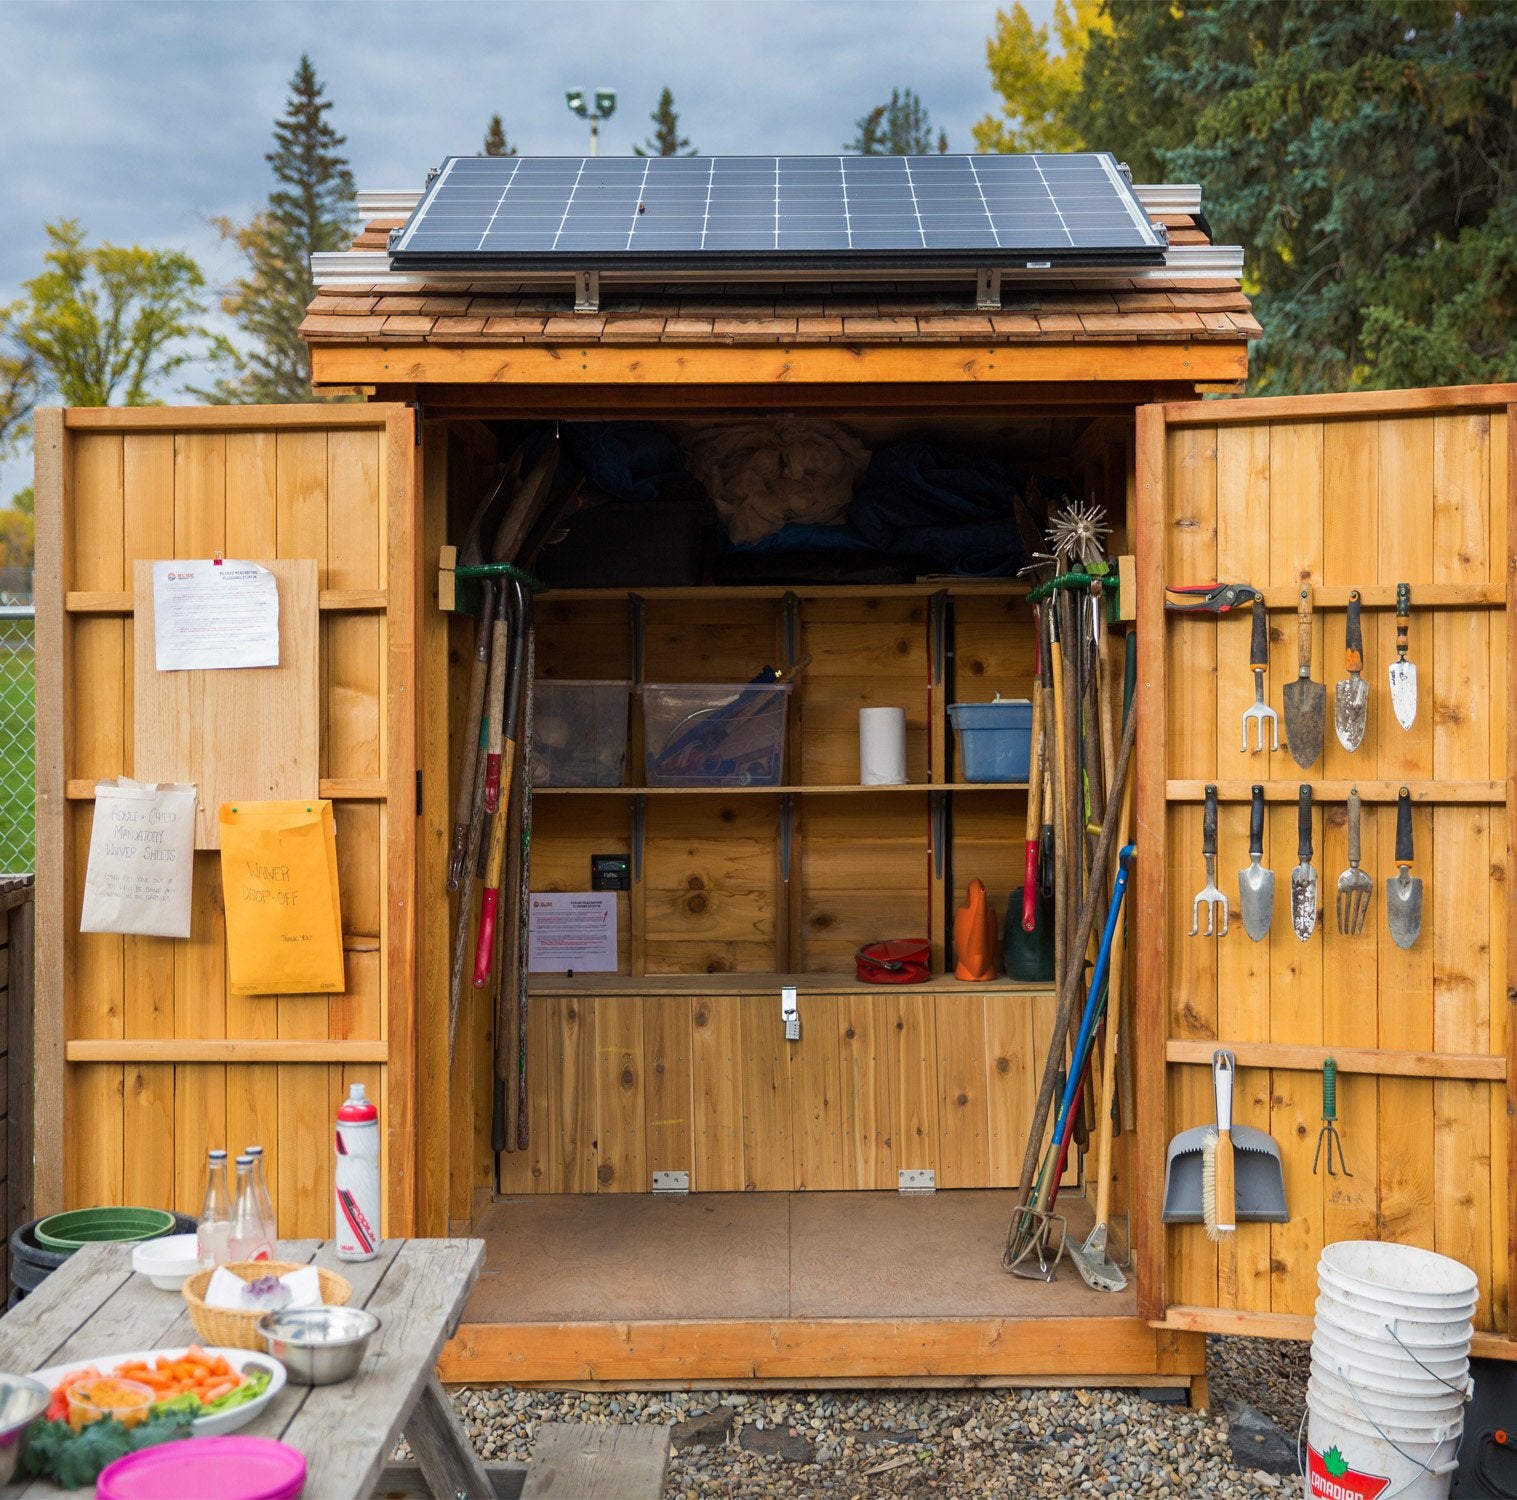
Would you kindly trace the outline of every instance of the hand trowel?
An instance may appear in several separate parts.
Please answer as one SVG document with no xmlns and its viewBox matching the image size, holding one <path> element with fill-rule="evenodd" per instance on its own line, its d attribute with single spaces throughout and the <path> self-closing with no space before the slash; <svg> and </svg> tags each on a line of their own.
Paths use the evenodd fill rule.
<svg viewBox="0 0 1517 1500">
<path fill-rule="evenodd" d="M 1247 935 L 1255 942 L 1263 941 L 1271 927 L 1275 874 L 1262 866 L 1264 815 L 1264 795 L 1262 783 L 1252 787 L 1252 802 L 1249 849 L 1250 865 L 1239 873 L 1242 918 Z"/>
<path fill-rule="evenodd" d="M 1407 583 L 1398 583 L 1396 599 L 1396 660 L 1389 665 L 1390 692 L 1394 714 L 1403 729 L 1409 731 L 1415 721 L 1417 710 L 1417 668 L 1407 659 L 1410 604 L 1410 589 Z"/>
<path fill-rule="evenodd" d="M 1293 926 L 1298 939 L 1310 942 L 1315 932 L 1318 915 L 1318 876 L 1313 864 L 1312 792 L 1309 784 L 1300 784 L 1298 814 L 1298 863 L 1293 869 L 1291 879 L 1291 908 Z"/>
<path fill-rule="evenodd" d="M 1399 867 L 1399 874 L 1386 882 L 1385 891 L 1388 928 L 1397 946 L 1403 949 L 1412 948 L 1420 934 L 1423 898 L 1423 881 L 1412 876 L 1413 852 L 1412 816 L 1409 790 L 1404 786 L 1399 790 L 1395 844 L 1395 861 Z"/>
<path fill-rule="evenodd" d="M 1310 584 L 1302 584 L 1298 614 L 1298 678 L 1283 688 L 1284 719 L 1288 746 L 1293 757 L 1303 769 L 1310 767 L 1322 754 L 1326 690 L 1325 685 L 1311 681 L 1312 642 L 1311 637 L 1312 604 Z"/>
<path fill-rule="evenodd" d="M 1363 651 L 1360 592 L 1354 589 L 1349 595 L 1345 632 L 1345 660 L 1348 677 L 1335 683 L 1335 732 L 1340 743 L 1346 751 L 1352 752 L 1358 749 L 1364 735 L 1367 717 L 1368 685 L 1362 677 Z"/>
</svg>

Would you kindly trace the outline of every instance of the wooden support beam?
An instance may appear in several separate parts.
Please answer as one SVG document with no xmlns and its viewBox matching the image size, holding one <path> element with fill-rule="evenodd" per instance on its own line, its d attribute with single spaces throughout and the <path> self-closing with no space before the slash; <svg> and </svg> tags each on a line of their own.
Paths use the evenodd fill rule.
<svg viewBox="0 0 1517 1500">
<path fill-rule="evenodd" d="M 317 797 L 337 801 L 365 801 L 382 802 L 387 800 L 388 790 L 385 782 L 377 778 L 321 778 L 318 784 Z M 71 778 L 65 784 L 65 797 L 70 802 L 95 800 L 95 781 L 87 779 Z"/>
<path fill-rule="evenodd" d="M 349 428 L 383 428 L 387 418 L 372 406 L 312 403 L 308 404 L 232 406 L 165 406 L 73 408 L 60 409 L 63 425 L 69 430 L 103 430 L 113 432 L 175 432 L 191 429 L 206 431 L 240 431 Z"/>
<path fill-rule="evenodd" d="M 313 380 L 317 385 L 358 383 L 530 385 L 731 386 L 747 385 L 922 384 L 1003 385 L 1027 382 L 1198 381 L 1243 379 L 1247 373 L 1247 343 L 1107 343 L 1083 342 L 989 345 L 938 344 L 762 346 L 661 344 L 626 346 L 591 344 L 518 345 L 368 344 L 312 346 Z"/>
<path fill-rule="evenodd" d="M 226 1039 L 182 1040 L 167 1038 L 139 1039 L 74 1039 L 65 1044 L 65 1058 L 73 1063 L 162 1064 L 176 1063 L 301 1064 L 386 1063 L 389 1059 L 389 1044 L 382 1040 L 260 1040 Z"/>
<path fill-rule="evenodd" d="M 1504 1081 L 1508 1073 L 1505 1054 L 1453 1054 L 1326 1046 L 1304 1046 L 1270 1043 L 1227 1043 L 1239 1066 L 1292 1071 L 1319 1071 L 1327 1058 L 1332 1057 L 1339 1072 L 1398 1077 Z M 1166 1045 L 1166 1060 L 1171 1063 L 1211 1066 L 1213 1054 L 1221 1041 L 1192 1039 L 1170 1039 Z"/>
<path fill-rule="evenodd" d="M 1307 1341 L 1312 1337 L 1313 1321 L 1311 1316 L 1175 1305 L 1169 1308 L 1162 1319 L 1153 1320 L 1149 1326 L 1155 1329 L 1191 1333 L 1210 1333 L 1234 1336 Z M 1499 1335 L 1477 1331 L 1473 1335 L 1471 1353 L 1473 1357 L 1517 1361 L 1517 1343 Z"/>
<path fill-rule="evenodd" d="M 134 594 L 130 591 L 70 591 L 63 596 L 65 613 L 74 614 L 130 616 L 134 614 Z M 322 589 L 319 593 L 319 609 L 325 613 L 385 612 L 388 602 L 388 591 L 376 589 Z"/>
<path fill-rule="evenodd" d="M 1162 420 L 1170 426 L 1209 426 L 1218 423 L 1315 421 L 1337 417 L 1366 417 L 1403 413 L 1450 413 L 1503 407 L 1517 398 L 1517 383 L 1468 386 L 1231 400 L 1224 403 L 1201 401 L 1175 403 L 1165 406 Z"/>
<path fill-rule="evenodd" d="M 1313 781 L 1311 790 L 1315 804 L 1346 802 L 1351 790 L 1357 787 L 1362 803 L 1396 804 L 1401 786 L 1408 787 L 1413 804 L 1448 804 L 1501 805 L 1506 801 L 1507 785 L 1504 781 L 1470 780 L 1444 780 L 1421 783 L 1410 777 L 1406 782 L 1384 780 L 1348 781 Z M 1214 783 L 1185 779 L 1166 781 L 1166 797 L 1172 802 L 1203 802 L 1207 784 L 1215 785 L 1219 802 L 1249 803 L 1254 782 L 1246 780 L 1220 780 Z M 1262 782 L 1266 803 L 1297 803 L 1300 783 L 1293 779 Z"/>
<path fill-rule="evenodd" d="M 1411 582 L 1413 613 L 1424 609 L 1501 608 L 1506 604 L 1506 584 L 1497 582 L 1449 583 L 1419 583 L 1414 578 Z M 1396 583 L 1353 585 L 1326 585 L 1313 583 L 1312 600 L 1314 610 L 1347 608 L 1350 592 L 1358 590 L 1362 610 L 1395 610 Z M 1267 607 L 1296 614 L 1299 604 L 1298 586 L 1256 586 L 1263 595 Z M 1247 622 L 1250 615 L 1246 607 L 1231 611 L 1229 618 Z"/>
</svg>

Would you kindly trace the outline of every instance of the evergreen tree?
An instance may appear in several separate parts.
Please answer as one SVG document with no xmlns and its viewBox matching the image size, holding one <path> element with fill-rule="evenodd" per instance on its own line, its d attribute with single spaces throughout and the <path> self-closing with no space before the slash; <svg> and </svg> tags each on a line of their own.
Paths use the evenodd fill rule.
<svg viewBox="0 0 1517 1500">
<path fill-rule="evenodd" d="M 856 121 L 856 137 L 842 147 L 845 152 L 863 155 L 920 155 L 946 152 L 948 148 L 946 132 L 940 131 L 935 141 L 928 111 L 913 90 L 893 88 L 890 100 L 878 106 Z"/>
<path fill-rule="evenodd" d="M 491 157 L 514 157 L 519 154 L 517 148 L 509 143 L 504 131 L 502 118 L 498 113 L 491 116 L 483 144 L 483 155 Z"/>
<path fill-rule="evenodd" d="M 308 56 L 303 54 L 291 82 L 285 114 L 275 122 L 275 149 L 265 155 L 277 180 L 266 209 L 247 225 L 218 220 L 223 237 L 235 243 L 247 259 L 248 271 L 222 298 L 222 307 L 251 345 L 240 351 L 223 341 L 221 356 L 231 373 L 206 394 L 212 400 L 235 404 L 313 401 L 308 353 L 297 332 L 315 289 L 309 260 L 313 253 L 345 249 L 351 240 L 356 194 L 353 176 L 340 148 L 346 143 L 325 118 L 331 106 Z"/>
<path fill-rule="evenodd" d="M 655 111 L 649 116 L 655 130 L 642 146 L 633 145 L 633 154 L 640 157 L 673 157 L 698 155 L 688 139 L 679 135 L 678 113 L 674 110 L 672 92 L 667 86 L 662 89 Z"/>
</svg>

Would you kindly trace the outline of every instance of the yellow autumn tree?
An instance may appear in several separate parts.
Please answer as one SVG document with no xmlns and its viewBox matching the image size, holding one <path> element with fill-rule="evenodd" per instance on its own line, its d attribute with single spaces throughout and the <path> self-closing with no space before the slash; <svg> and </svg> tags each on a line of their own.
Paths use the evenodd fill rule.
<svg viewBox="0 0 1517 1500">
<path fill-rule="evenodd" d="M 1055 0 L 1052 25 L 1035 25 L 1020 0 L 1007 11 L 997 11 L 995 32 L 987 42 L 987 61 L 993 87 L 1003 101 L 999 115 L 989 114 L 972 128 L 977 150 L 994 153 L 1079 151 L 1086 145 L 1079 133 L 1069 122 L 1069 104 L 1079 93 L 1086 49 L 1093 32 L 1111 33 L 1111 21 L 1102 8 L 1102 0 Z"/>
</svg>

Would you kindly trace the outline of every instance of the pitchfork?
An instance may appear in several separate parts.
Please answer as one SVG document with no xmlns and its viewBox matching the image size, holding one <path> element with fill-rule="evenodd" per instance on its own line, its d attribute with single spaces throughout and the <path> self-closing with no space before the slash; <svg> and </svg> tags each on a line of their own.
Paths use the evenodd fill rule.
<svg viewBox="0 0 1517 1500">
<path fill-rule="evenodd" d="M 1215 884 L 1215 861 L 1217 849 L 1217 789 L 1215 785 L 1207 785 L 1205 789 L 1205 807 L 1203 825 L 1203 853 L 1207 876 L 1206 884 L 1193 900 L 1193 924 L 1189 934 L 1193 936 L 1199 933 L 1202 906 L 1206 906 L 1207 924 L 1203 935 L 1220 937 L 1227 934 L 1229 914 L 1227 898 Z M 1219 909 L 1221 916 L 1220 929 L 1216 923 Z"/>
</svg>

